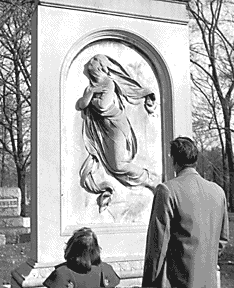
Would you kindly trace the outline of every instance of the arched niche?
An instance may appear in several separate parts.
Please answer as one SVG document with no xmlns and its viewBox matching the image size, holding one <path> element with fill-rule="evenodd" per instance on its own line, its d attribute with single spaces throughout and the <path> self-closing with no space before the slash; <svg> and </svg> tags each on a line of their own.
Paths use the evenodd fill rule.
<svg viewBox="0 0 234 288">
<path fill-rule="evenodd" d="M 75 111 L 75 101 L 82 96 L 84 89 L 88 84 L 88 79 L 86 79 L 82 72 L 84 64 L 95 54 L 106 54 L 118 61 L 130 72 L 136 73 L 130 69 L 138 69 L 138 76 L 144 86 L 151 86 L 159 100 L 158 113 L 155 118 L 150 119 L 147 127 L 141 132 L 138 140 L 143 154 L 148 154 L 137 159 L 139 165 L 143 165 L 146 159 L 151 160 L 150 166 L 156 165 L 155 169 L 159 171 L 162 181 L 172 177 L 173 173 L 169 157 L 169 143 L 173 135 L 172 82 L 167 66 L 162 56 L 152 44 L 144 38 L 129 31 L 116 29 L 113 28 L 95 31 L 84 36 L 76 41 L 69 50 L 64 60 L 61 72 L 60 85 L 61 121 L 60 125 L 61 129 L 61 222 L 61 231 L 63 235 L 69 234 L 78 226 L 89 226 L 106 233 L 117 230 L 122 232 L 132 230 L 144 230 L 148 221 L 149 213 L 145 215 L 143 209 L 136 219 L 144 218 L 144 221 L 133 221 L 131 217 L 123 221 L 117 214 L 112 211 L 113 216 L 99 215 L 95 208 L 95 199 L 94 195 L 89 195 L 85 191 L 79 184 L 79 170 L 84 160 L 85 148 L 82 139 L 82 119 L 81 114 Z M 128 112 L 133 123 L 137 129 L 141 130 L 141 124 L 147 116 L 139 117 L 141 111 L 129 108 Z M 146 201 L 148 206 L 145 210 L 150 211 L 152 196 L 147 195 L 142 202 Z M 126 195 L 127 192 L 117 184 L 117 190 Z M 116 202 L 130 201 L 119 197 Z M 134 206 L 131 212 L 133 216 L 138 206 Z M 144 145 L 144 141 L 151 143 L 147 146 Z M 134 195 L 134 199 L 129 202 L 134 201 L 138 197 Z M 144 140 L 150 136 L 151 140 Z M 160 131 L 160 136 L 156 133 Z M 157 141 L 154 146 L 154 140 Z"/>
</svg>

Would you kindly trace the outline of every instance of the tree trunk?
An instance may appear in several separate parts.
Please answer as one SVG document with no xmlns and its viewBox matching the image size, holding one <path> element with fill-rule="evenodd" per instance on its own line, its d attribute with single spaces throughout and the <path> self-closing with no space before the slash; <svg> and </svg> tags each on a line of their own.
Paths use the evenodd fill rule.
<svg viewBox="0 0 234 288">
<path fill-rule="evenodd" d="M 5 178 L 5 151 L 4 146 L 3 144 L 2 150 L 1 165 L 2 163 L 1 170 L 1 180 L 0 187 L 3 187 L 4 186 Z M 5 143 L 5 136 L 6 134 L 5 129 L 6 131 L 5 127 L 2 126 L 2 135 L 4 143 Z"/>
<path fill-rule="evenodd" d="M 18 186 L 21 190 L 21 216 L 25 216 L 26 214 L 26 201 L 25 189 L 26 173 L 24 163 L 23 142 L 24 141 L 23 136 L 23 127 L 22 106 L 22 102 L 20 92 L 20 73 L 18 65 L 19 62 L 18 55 L 15 55 L 15 61 L 14 59 L 15 69 L 15 73 L 16 93 L 16 97 L 17 107 L 16 111 L 17 133 L 17 155 L 18 153 L 17 166 Z"/>
<path fill-rule="evenodd" d="M 25 169 L 21 169 L 17 167 L 18 184 L 19 189 L 20 187 L 21 193 L 21 213 L 20 215 L 24 217 L 26 216 L 26 188 L 25 190 L 26 184 L 26 173 Z"/>
<path fill-rule="evenodd" d="M 231 138 L 230 127 L 225 134 L 226 136 L 226 147 L 228 163 L 229 175 L 229 190 L 228 188 L 229 194 L 229 199 L 230 209 L 233 213 L 234 211 L 234 166 L 233 151 L 232 147 Z"/>
<path fill-rule="evenodd" d="M 231 129 L 230 130 L 231 115 L 230 110 L 227 108 L 225 107 L 228 105 L 224 105 L 225 103 L 223 105 L 222 103 L 223 108 L 224 118 L 225 128 L 226 152 L 228 164 L 229 178 L 229 190 L 228 188 L 229 194 L 229 199 L 230 211 L 233 212 L 234 212 L 234 161 L 232 144 Z"/>
<path fill-rule="evenodd" d="M 222 186 L 225 192 L 228 203 L 229 201 L 229 179 L 228 166 L 227 157 L 225 153 L 224 153 L 222 157 L 223 157 L 222 161 L 223 175 L 223 184 Z"/>
</svg>

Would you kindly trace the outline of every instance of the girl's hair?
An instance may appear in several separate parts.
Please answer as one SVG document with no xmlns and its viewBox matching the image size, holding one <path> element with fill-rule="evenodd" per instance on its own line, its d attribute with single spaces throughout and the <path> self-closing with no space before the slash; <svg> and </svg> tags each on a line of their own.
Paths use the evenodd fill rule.
<svg viewBox="0 0 234 288">
<path fill-rule="evenodd" d="M 68 241 L 65 250 L 64 257 L 67 262 L 67 266 L 72 269 L 80 273 L 88 273 L 91 269 L 91 265 L 99 265 L 101 262 L 100 253 L 100 249 L 97 238 L 94 232 L 89 228 L 84 227 L 74 231 L 73 235 Z"/>
</svg>

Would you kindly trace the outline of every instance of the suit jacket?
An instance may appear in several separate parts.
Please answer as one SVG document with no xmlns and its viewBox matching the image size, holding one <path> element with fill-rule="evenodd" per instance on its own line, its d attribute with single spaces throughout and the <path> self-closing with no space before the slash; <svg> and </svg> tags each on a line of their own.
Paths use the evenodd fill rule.
<svg viewBox="0 0 234 288">
<path fill-rule="evenodd" d="M 183 288 L 217 288 L 217 274 L 218 250 L 224 247 L 228 240 L 229 234 L 229 228 L 226 198 L 223 189 L 216 184 L 203 179 L 194 168 L 186 168 L 181 171 L 177 177 L 163 184 L 159 184 L 156 188 L 156 192 L 154 197 L 147 236 L 144 269 L 142 287 L 170 288 L 174 287 Z"/>
</svg>

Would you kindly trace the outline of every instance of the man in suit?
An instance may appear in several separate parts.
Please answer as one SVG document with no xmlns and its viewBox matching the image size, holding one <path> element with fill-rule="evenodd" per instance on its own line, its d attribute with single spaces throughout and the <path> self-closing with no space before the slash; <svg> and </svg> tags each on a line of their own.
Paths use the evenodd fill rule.
<svg viewBox="0 0 234 288">
<path fill-rule="evenodd" d="M 223 189 L 216 184 L 208 181 L 201 177 L 195 169 L 198 155 L 198 150 L 194 142 L 189 137 L 179 137 L 171 142 L 171 155 L 176 174 L 175 178 L 157 186 L 153 202 L 147 237 L 143 278 L 142 287 L 171 288 L 217 288 L 217 269 L 218 255 L 227 243 L 229 235 L 229 226 L 226 199 Z"/>
</svg>

